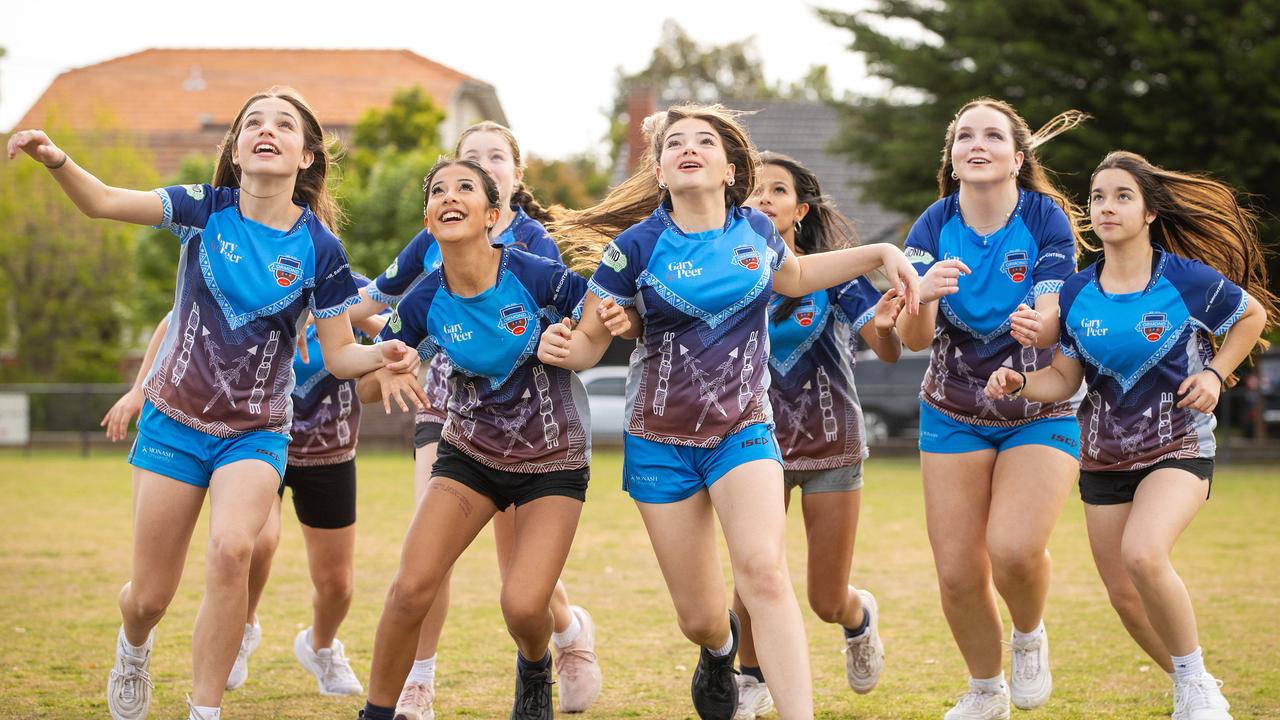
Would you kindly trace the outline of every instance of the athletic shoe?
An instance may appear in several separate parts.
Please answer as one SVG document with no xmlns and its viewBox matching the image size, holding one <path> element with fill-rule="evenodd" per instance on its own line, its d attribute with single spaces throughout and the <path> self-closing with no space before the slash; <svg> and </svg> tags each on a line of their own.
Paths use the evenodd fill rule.
<svg viewBox="0 0 1280 720">
<path fill-rule="evenodd" d="M 435 714 L 433 709 L 434 689 L 432 685 L 420 682 L 407 682 L 403 688 L 395 707 L 395 720 L 434 720 Z"/>
<path fill-rule="evenodd" d="M 738 648 L 740 631 L 739 621 L 735 613 L 729 610 L 732 644 L 730 653 L 722 657 L 713 656 L 707 648 L 701 648 L 699 661 L 694 673 L 691 684 L 691 694 L 695 709 L 702 720 L 731 720 L 737 709 L 738 701 L 738 685 L 734 678 L 738 671 L 733 667 Z"/>
<path fill-rule="evenodd" d="M 553 716 L 551 697 L 551 667 L 539 668 L 521 663 L 518 657 L 514 701 L 509 720 L 551 720 Z"/>
<path fill-rule="evenodd" d="M 211 717 L 197 710 L 192 700 L 190 695 L 186 695 L 186 704 L 187 702 L 189 712 L 187 720 L 214 720 L 218 716 Z"/>
<path fill-rule="evenodd" d="M 297 633 L 294 645 L 295 655 L 300 663 L 317 678 L 320 694 L 330 696 L 361 695 L 364 690 L 351 668 L 349 662 L 345 657 L 342 643 L 335 638 L 331 647 L 314 651 L 311 646 L 311 627 Z"/>
<path fill-rule="evenodd" d="M 115 663 L 109 675 L 107 690 L 107 697 L 109 712 L 114 720 L 142 720 L 147 716 L 153 684 L 148 671 L 155 631 L 151 631 L 144 646 L 145 651 L 141 659 L 127 652 L 125 636 L 121 626 L 118 636 Z"/>
<path fill-rule="evenodd" d="M 1010 680 L 1010 693 L 1013 704 L 1020 709 L 1029 710 L 1042 706 L 1048 699 L 1052 691 L 1052 677 L 1049 664 L 1049 646 L 1046 632 L 1042 629 L 1036 638 L 1024 641 L 1011 641 L 1012 673 Z"/>
<path fill-rule="evenodd" d="M 1185 682 L 1176 682 L 1175 687 L 1173 720 L 1233 720 L 1229 712 L 1229 704 L 1221 692 L 1222 682 L 1206 672 Z"/>
<path fill-rule="evenodd" d="M 944 720 L 1007 720 L 1010 716 L 1010 699 L 1007 687 L 1000 691 L 994 692 L 988 692 L 972 689 L 962 695 L 956 705 L 944 715 Z"/>
<path fill-rule="evenodd" d="M 247 679 L 248 673 L 248 660 L 250 656 L 259 646 L 262 634 L 260 625 L 255 617 L 254 623 L 250 625 L 246 624 L 243 632 L 241 645 L 227 681 L 226 690 L 236 690 L 243 685 Z"/>
<path fill-rule="evenodd" d="M 845 654 L 847 682 L 856 693 L 865 694 L 871 691 L 877 684 L 884 667 L 884 647 L 878 631 L 878 607 L 874 597 L 868 590 L 857 590 L 864 610 L 870 617 L 868 629 L 856 638 L 846 638 Z"/>
<path fill-rule="evenodd" d="M 559 699 L 561 711 L 567 713 L 585 712 L 599 695 L 602 683 L 602 674 L 594 651 L 595 629 L 592 618 L 586 610 L 578 606 L 571 606 L 570 610 L 580 623 L 581 629 L 571 643 L 563 648 L 555 645 L 555 666 L 559 687 Z"/>
<path fill-rule="evenodd" d="M 736 678 L 738 697 L 737 709 L 731 720 L 755 720 L 774 711 L 774 703 L 766 683 L 762 682 L 751 676 L 739 674 Z"/>
</svg>

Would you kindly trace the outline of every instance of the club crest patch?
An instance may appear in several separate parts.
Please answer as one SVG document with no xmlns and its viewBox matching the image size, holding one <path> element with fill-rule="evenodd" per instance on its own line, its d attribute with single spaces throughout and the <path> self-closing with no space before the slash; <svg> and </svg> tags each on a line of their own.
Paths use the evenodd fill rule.
<svg viewBox="0 0 1280 720">
<path fill-rule="evenodd" d="M 755 248 L 749 245 L 743 245 L 735 248 L 733 252 L 732 263 L 751 271 L 756 271 L 759 267 L 759 254 Z"/>
<path fill-rule="evenodd" d="M 1166 331 L 1172 327 L 1168 321 L 1165 313 L 1161 312 L 1150 312 L 1144 314 L 1139 324 L 1136 329 L 1150 342 L 1156 342 L 1160 340 Z"/>
<path fill-rule="evenodd" d="M 1013 282 L 1018 283 L 1022 282 L 1026 277 L 1028 270 L 1028 256 L 1027 251 L 1017 250 L 1006 253 L 1001 269 Z"/>
<path fill-rule="evenodd" d="M 302 277 L 302 265 L 300 260 L 288 255 L 280 255 L 275 262 L 268 267 L 273 273 L 277 284 L 282 287 L 290 287 Z"/>
<path fill-rule="evenodd" d="M 504 306 L 500 312 L 500 320 L 499 327 L 505 329 L 513 335 L 518 337 L 524 335 L 534 317 L 532 313 L 528 312 L 520 303 Z"/>
<path fill-rule="evenodd" d="M 816 307 L 811 297 L 807 297 L 802 300 L 793 313 L 793 317 L 797 323 L 802 327 L 808 327 L 813 323 Z"/>
</svg>

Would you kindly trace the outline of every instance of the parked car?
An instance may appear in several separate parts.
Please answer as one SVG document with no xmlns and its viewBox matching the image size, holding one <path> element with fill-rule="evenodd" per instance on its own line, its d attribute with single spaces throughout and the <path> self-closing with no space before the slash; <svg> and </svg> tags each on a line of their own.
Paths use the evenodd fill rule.
<svg viewBox="0 0 1280 720">
<path fill-rule="evenodd" d="M 854 381 L 863 412 L 868 442 L 871 446 L 890 437 L 918 437 L 920 385 L 929 364 L 930 349 L 915 352 L 905 349 L 896 364 L 881 362 L 872 350 L 864 350 L 857 353 Z"/>
<path fill-rule="evenodd" d="M 592 443 L 609 444 L 621 444 L 628 411 L 625 399 L 625 382 L 628 370 L 627 366 L 602 365 L 577 373 L 587 392 L 591 417 Z"/>
</svg>

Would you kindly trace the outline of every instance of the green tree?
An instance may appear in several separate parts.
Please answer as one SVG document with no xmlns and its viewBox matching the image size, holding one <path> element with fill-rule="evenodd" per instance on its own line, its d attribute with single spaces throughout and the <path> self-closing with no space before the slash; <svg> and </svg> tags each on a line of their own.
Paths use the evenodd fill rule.
<svg viewBox="0 0 1280 720">
<path fill-rule="evenodd" d="M 344 160 L 336 192 L 347 214 L 346 226 L 340 233 L 354 268 L 372 277 L 385 267 L 423 225 L 423 178 L 443 151 L 439 144 L 439 126 L 445 115 L 421 88 L 414 87 L 397 92 L 386 110 L 369 110 L 354 128 L 352 148 Z"/>
<path fill-rule="evenodd" d="M 608 189 L 610 173 L 589 153 L 562 160 L 546 160 L 534 157 L 529 160 L 524 176 L 524 183 L 543 206 L 560 205 L 570 209 L 583 209 L 600 200 Z"/>
<path fill-rule="evenodd" d="M 159 320 L 172 309 L 175 302 L 176 277 L 180 246 L 176 237 L 168 230 L 144 229 L 134 249 L 134 264 L 137 278 L 133 293 L 134 324 L 143 334 L 142 343 Z M 210 182 L 213 175 L 214 157 L 191 156 L 183 159 L 177 173 L 164 184 L 169 185 L 201 184 Z"/>
<path fill-rule="evenodd" d="M 12 381 L 118 381 L 120 358 L 130 341 L 130 305 L 134 286 L 133 247 L 139 232 L 129 225 L 86 218 L 71 203 L 44 167 L 26 159 L 0 163 L 0 272 L 0 334 L 9 360 L 0 368 L 0 377 Z M 45 124 L 58 143 L 83 166 L 103 172 L 111 184 L 126 187 L 153 187 L 156 181 L 147 153 L 123 140 L 105 122 L 95 131 L 73 133 L 54 120 Z"/>
<path fill-rule="evenodd" d="M 1093 115 L 1091 122 L 1046 144 L 1041 155 L 1078 200 L 1086 195 L 1089 173 L 1107 151 L 1120 148 L 1136 151 L 1165 167 L 1211 173 L 1245 191 L 1274 193 L 1256 200 L 1273 217 L 1280 201 L 1280 144 L 1274 141 L 1280 122 L 1280 4 L 1273 0 L 1191 0 L 1161 4 L 1135 0 L 1047 0 L 1019 3 L 924 0 L 882 0 L 861 12 L 819 11 L 827 21 L 852 33 L 851 49 L 864 55 L 870 72 L 891 86 L 882 96 L 857 98 L 844 108 L 839 148 L 875 172 L 865 191 L 881 204 L 914 216 L 936 198 L 936 174 L 945 127 L 957 109 L 973 97 L 987 95 L 1012 102 L 1033 127 L 1072 107 Z"/>
</svg>

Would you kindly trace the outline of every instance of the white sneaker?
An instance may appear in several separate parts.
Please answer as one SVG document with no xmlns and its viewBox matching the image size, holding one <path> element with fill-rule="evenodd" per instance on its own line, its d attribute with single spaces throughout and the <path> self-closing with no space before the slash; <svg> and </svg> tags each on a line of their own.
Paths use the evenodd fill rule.
<svg viewBox="0 0 1280 720">
<path fill-rule="evenodd" d="M 602 683 L 602 673 L 594 650 L 595 630 L 593 619 L 585 609 L 576 605 L 570 607 L 571 612 L 578 618 L 581 628 L 574 640 L 563 648 L 551 643 L 555 650 L 555 670 L 559 685 L 559 700 L 562 713 L 575 713 L 587 711 L 600 694 Z"/>
<path fill-rule="evenodd" d="M 1221 692 L 1222 682 L 1207 672 L 1197 677 L 1183 683 L 1175 683 L 1174 708 L 1171 720 L 1233 720 L 1229 712 L 1229 704 Z"/>
<path fill-rule="evenodd" d="M 774 711 L 774 703 L 766 684 L 748 675 L 739 674 L 735 679 L 738 685 L 738 705 L 732 720 L 753 720 Z"/>
<path fill-rule="evenodd" d="M 408 682 L 404 686 L 395 707 L 395 715 L 398 720 L 434 720 L 435 714 L 433 709 L 434 689 L 432 685 L 420 682 Z"/>
<path fill-rule="evenodd" d="M 262 634 L 260 625 L 255 617 L 252 625 L 245 625 L 239 650 L 235 661 L 228 677 L 226 685 L 226 690 L 235 690 L 242 686 L 248 678 L 248 660 L 250 656 L 258 647 L 261 641 Z"/>
<path fill-rule="evenodd" d="M 1038 636 L 1032 640 L 1021 642 L 1011 641 L 1012 673 L 1010 680 L 1010 693 L 1013 704 L 1020 709 L 1029 710 L 1042 706 L 1050 697 L 1052 690 L 1052 677 L 1048 659 L 1049 646 L 1046 632 L 1042 629 Z"/>
<path fill-rule="evenodd" d="M 1009 695 L 1007 687 L 1001 691 L 993 692 L 985 692 L 971 688 L 968 692 L 961 696 L 956 705 L 944 715 L 944 720 L 1007 720 L 1010 716 Z"/>
<path fill-rule="evenodd" d="M 301 664 L 317 678 L 321 695 L 332 696 L 361 695 L 364 691 L 345 657 L 342 643 L 335 638 L 331 647 L 313 651 L 311 645 L 311 628 L 306 628 L 297 634 L 294 645 L 295 655 Z"/>
<path fill-rule="evenodd" d="M 153 684 L 148 670 L 155 633 L 154 628 L 146 639 L 144 656 L 139 658 L 125 651 L 126 641 L 122 626 L 118 634 L 115 663 L 109 675 L 107 690 L 107 697 L 109 712 L 114 720 L 142 720 L 147 717 Z"/>
<path fill-rule="evenodd" d="M 870 620 L 868 630 L 856 638 L 846 638 L 846 645 L 844 651 L 846 658 L 846 672 L 848 684 L 856 693 L 863 694 L 870 692 L 877 684 L 884 667 L 884 647 L 878 632 L 878 607 L 874 596 L 868 590 L 857 590 L 865 613 L 869 613 Z"/>
</svg>

